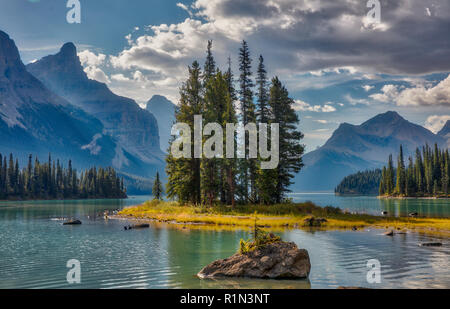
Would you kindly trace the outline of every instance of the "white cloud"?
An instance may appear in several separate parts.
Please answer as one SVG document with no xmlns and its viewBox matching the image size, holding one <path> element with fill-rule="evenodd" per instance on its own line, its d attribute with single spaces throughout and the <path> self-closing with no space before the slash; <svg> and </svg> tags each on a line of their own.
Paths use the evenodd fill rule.
<svg viewBox="0 0 450 309">
<path fill-rule="evenodd" d="M 345 98 L 348 103 L 353 106 L 358 105 L 370 105 L 370 102 L 366 99 L 361 99 L 353 98 L 350 94 L 346 94 L 348 95 L 345 95 Z"/>
<path fill-rule="evenodd" d="M 89 78 L 104 83 L 110 83 L 110 80 L 103 70 L 97 67 L 93 66 L 88 66 L 84 68 L 84 70 Z"/>
<path fill-rule="evenodd" d="M 106 58 L 106 54 L 100 54 L 102 53 L 96 54 L 87 49 L 83 51 L 78 53 L 81 63 L 84 66 L 99 66 L 105 63 Z"/>
<path fill-rule="evenodd" d="M 368 92 L 374 88 L 374 86 L 367 85 L 363 85 L 362 88 L 367 92 Z"/>
<path fill-rule="evenodd" d="M 185 4 L 181 3 L 177 3 L 176 6 L 182 9 L 188 13 L 190 17 L 193 17 L 193 13 L 192 12 Z"/>
<path fill-rule="evenodd" d="M 434 133 L 436 133 L 440 131 L 446 123 L 446 122 L 450 120 L 450 115 L 432 115 L 434 116 L 430 116 L 426 119 L 425 126 L 425 127 Z"/>
<path fill-rule="evenodd" d="M 105 83 L 109 83 L 110 80 L 104 71 L 99 67 L 106 63 L 107 57 L 106 55 L 101 53 L 97 54 L 87 49 L 78 53 L 81 63 L 84 68 L 84 70 L 89 78 Z"/>
<path fill-rule="evenodd" d="M 399 88 L 395 85 L 389 84 L 382 86 L 381 93 L 378 93 L 370 95 L 371 98 L 377 101 L 387 103 L 395 101 L 399 94 L 398 89 Z"/>
<path fill-rule="evenodd" d="M 423 86 L 420 86 L 403 90 L 399 95 L 396 101 L 399 106 L 450 106 L 450 74 L 448 77 L 437 84 L 436 86 L 427 88 Z"/>
<path fill-rule="evenodd" d="M 448 77 L 434 86 L 430 86 L 428 82 L 421 82 L 417 80 L 414 80 L 413 87 L 404 89 L 398 86 L 390 84 L 384 85 L 380 93 L 370 95 L 371 98 L 378 101 L 387 103 L 391 102 L 395 103 L 399 106 L 450 106 L 450 74 Z"/>
<path fill-rule="evenodd" d="M 295 100 L 294 109 L 294 110 L 299 111 L 321 112 L 327 113 L 336 111 L 336 108 L 328 104 L 322 105 L 315 105 L 313 106 L 301 100 Z"/>
</svg>

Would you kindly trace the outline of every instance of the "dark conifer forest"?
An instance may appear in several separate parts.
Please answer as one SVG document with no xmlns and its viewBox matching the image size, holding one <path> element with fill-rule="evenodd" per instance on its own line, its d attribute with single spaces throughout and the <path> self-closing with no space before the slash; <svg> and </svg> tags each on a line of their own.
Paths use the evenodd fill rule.
<svg viewBox="0 0 450 309">
<path fill-rule="evenodd" d="M 450 177 L 449 161 L 450 161 L 448 149 L 441 149 L 435 144 L 433 148 L 427 145 L 421 149 L 417 148 L 415 152 L 414 156 L 409 156 L 405 162 L 403 147 L 400 147 L 396 165 L 392 155 L 389 156 L 387 164 L 382 170 L 378 170 L 361 172 L 345 177 L 335 190 L 335 194 L 357 194 L 366 195 L 379 194 L 380 196 L 393 197 L 449 197 Z"/>
<path fill-rule="evenodd" d="M 396 167 L 394 167 L 393 156 L 389 157 L 387 166 L 382 169 L 382 176 L 378 193 L 383 196 L 414 197 L 449 197 L 450 176 L 449 162 L 450 160 L 448 149 L 441 149 L 435 144 L 433 149 L 428 145 L 416 150 L 414 158 L 411 156 L 405 161 L 402 145 L 400 148 Z"/>
<path fill-rule="evenodd" d="M 72 167 L 72 163 L 70 160 L 65 168 L 59 160 L 54 161 L 49 154 L 48 161 L 41 163 L 38 158 L 33 158 L 31 154 L 28 159 L 28 165 L 24 168 L 20 168 L 18 159 L 11 154 L 7 156 L 0 155 L 0 200 L 18 200 L 41 199 L 82 199 L 105 198 L 125 198 L 127 197 L 123 182 L 114 169 L 110 167 L 106 168 L 99 168 L 93 167 L 80 173 Z"/>
<path fill-rule="evenodd" d="M 348 176 L 343 179 L 340 184 L 336 187 L 335 192 L 336 194 L 349 195 L 378 195 L 381 177 L 382 172 L 380 168 L 375 170 L 369 170 L 361 172 L 356 173 Z"/>
</svg>

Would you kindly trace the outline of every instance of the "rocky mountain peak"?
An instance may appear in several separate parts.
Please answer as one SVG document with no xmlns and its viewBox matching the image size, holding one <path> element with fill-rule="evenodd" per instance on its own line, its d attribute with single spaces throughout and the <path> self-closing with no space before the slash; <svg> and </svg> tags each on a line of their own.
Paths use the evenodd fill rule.
<svg viewBox="0 0 450 309">
<path fill-rule="evenodd" d="M 69 43 L 65 43 L 60 50 L 59 54 L 64 57 L 68 58 L 72 58 L 72 59 L 77 57 L 77 51 L 76 46 L 71 42 L 67 42 Z"/>
<path fill-rule="evenodd" d="M 76 47 L 73 43 L 69 42 L 70 43 L 65 43 L 57 54 L 48 56 L 34 63 L 28 64 L 27 68 L 31 73 L 35 74 L 42 71 L 60 73 L 64 73 L 64 80 L 73 78 L 77 80 L 87 80 L 87 77 L 81 64 L 81 62 L 78 56 Z"/>
<path fill-rule="evenodd" d="M 19 70 L 17 69 L 23 70 L 24 66 L 20 58 L 19 52 L 13 40 L 9 36 L 9 35 L 2 31 L 0 31 L 0 76 L 10 75 L 11 70 Z M 10 76 L 5 76 L 8 77 Z"/>
</svg>

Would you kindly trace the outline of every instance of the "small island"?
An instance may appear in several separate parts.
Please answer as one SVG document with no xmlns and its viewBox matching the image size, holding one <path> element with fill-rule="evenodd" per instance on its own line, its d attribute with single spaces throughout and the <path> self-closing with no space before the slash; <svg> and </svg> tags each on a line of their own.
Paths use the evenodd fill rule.
<svg viewBox="0 0 450 309">
<path fill-rule="evenodd" d="M 127 197 L 126 191 L 123 180 L 112 167 L 104 168 L 93 167 L 78 174 L 77 170 L 72 167 L 72 161 L 68 160 L 68 168 L 64 167 L 59 160 L 54 161 L 50 154 L 47 162 L 42 163 L 36 158 L 33 160 L 32 154 L 28 158 L 28 164 L 26 168 L 20 170 L 18 158 L 14 158 L 13 154 L 9 154 L 9 161 L 6 156 L 0 154 L 0 200 L 44 200 L 67 199 L 121 199 Z"/>
<path fill-rule="evenodd" d="M 171 201 L 165 201 L 153 200 L 137 206 L 127 207 L 112 218 L 169 224 L 175 227 L 197 229 L 233 229 L 254 228 L 254 215 L 257 213 L 259 227 L 276 231 L 287 229 L 354 230 L 358 230 L 369 227 L 392 230 L 401 232 L 412 231 L 430 234 L 450 235 L 450 218 L 423 218 L 379 216 L 347 213 L 338 208 L 332 207 L 320 207 L 311 202 L 275 204 L 271 205 L 236 205 L 235 207 L 217 204 L 210 207 L 206 205 L 198 206 Z"/>
<path fill-rule="evenodd" d="M 303 279 L 309 276 L 311 265 L 308 251 L 304 249 L 299 249 L 295 243 L 282 241 L 280 237 L 274 235 L 260 230 L 257 225 L 255 220 L 253 239 L 246 241 L 241 239 L 239 252 L 228 258 L 215 261 L 203 268 L 197 275 L 200 279 L 211 279 L 227 277 L 241 277 L 267 279 Z"/>
</svg>

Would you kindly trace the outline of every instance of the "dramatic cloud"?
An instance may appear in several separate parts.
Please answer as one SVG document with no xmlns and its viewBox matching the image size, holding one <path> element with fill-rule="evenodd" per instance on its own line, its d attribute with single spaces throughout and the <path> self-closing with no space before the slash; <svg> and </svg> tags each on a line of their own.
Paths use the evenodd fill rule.
<svg viewBox="0 0 450 309">
<path fill-rule="evenodd" d="M 450 107 L 450 74 L 448 77 L 437 84 L 436 86 L 428 88 L 421 86 L 407 89 L 401 92 L 396 100 L 397 104 L 401 106 L 446 106 Z"/>
<path fill-rule="evenodd" d="M 146 26 L 147 33 L 134 39 L 127 35 L 129 46 L 117 55 L 111 57 L 111 63 L 116 70 L 151 72 L 163 79 L 176 78 L 178 82 L 177 87 L 166 91 L 175 96 L 176 90 L 184 78 L 187 66 L 194 60 L 204 58 L 205 46 L 208 39 L 214 39 L 214 52 L 219 64 L 223 64 L 228 55 L 232 55 L 234 63 L 240 42 L 243 38 L 249 42 L 253 56 L 263 52 L 271 75 L 289 76 L 308 72 L 317 77 L 332 72 L 350 75 L 360 72 L 364 79 L 376 79 L 379 73 L 391 74 L 416 75 L 449 71 L 450 42 L 447 31 L 450 27 L 450 3 L 446 0 L 415 0 L 381 1 L 381 24 L 373 26 L 368 23 L 366 1 L 344 0 L 252 0 L 196 0 L 190 5 L 181 2 L 176 5 L 188 13 L 189 17 L 179 23 Z M 379 97 L 376 99 L 388 99 L 388 97 Z"/>
<path fill-rule="evenodd" d="M 431 131 L 435 133 L 439 132 L 443 127 L 446 123 L 446 122 L 450 120 L 450 115 L 440 115 L 442 116 L 437 115 L 433 115 L 433 116 L 428 117 L 425 123 L 425 127 Z"/>
<path fill-rule="evenodd" d="M 387 103 L 389 102 L 393 102 L 400 106 L 450 106 L 450 74 L 447 78 L 441 81 L 434 86 L 427 85 L 430 83 L 423 83 L 425 84 L 417 83 L 414 87 L 403 89 L 395 85 L 389 84 L 383 86 L 380 93 L 370 95 L 371 98 L 378 101 Z"/>
</svg>

